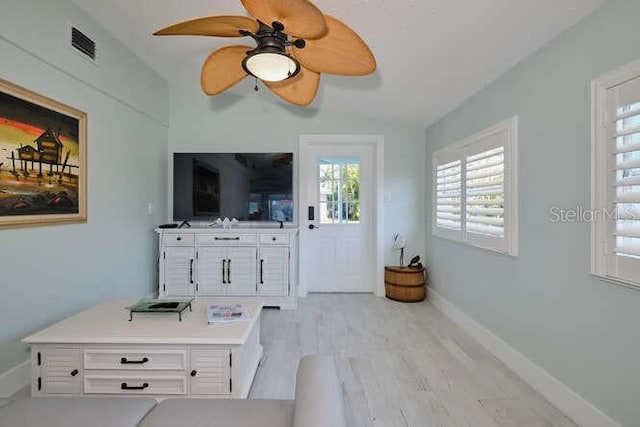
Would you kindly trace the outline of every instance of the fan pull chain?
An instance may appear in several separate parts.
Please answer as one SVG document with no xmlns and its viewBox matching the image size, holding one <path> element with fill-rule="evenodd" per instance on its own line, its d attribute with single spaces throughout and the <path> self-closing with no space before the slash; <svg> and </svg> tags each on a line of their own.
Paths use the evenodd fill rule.
<svg viewBox="0 0 640 427">
<path fill-rule="evenodd" d="M 255 77 L 255 84 L 254 91 L 257 92 L 259 91 L 258 83 L 258 79 L 259 78 Z"/>
<path fill-rule="evenodd" d="M 289 63 L 288 77 L 291 77 L 292 75 L 291 67 L 291 63 Z M 291 49 L 289 49 L 291 48 L 287 49 L 287 53 L 290 57 L 291 55 Z"/>
</svg>

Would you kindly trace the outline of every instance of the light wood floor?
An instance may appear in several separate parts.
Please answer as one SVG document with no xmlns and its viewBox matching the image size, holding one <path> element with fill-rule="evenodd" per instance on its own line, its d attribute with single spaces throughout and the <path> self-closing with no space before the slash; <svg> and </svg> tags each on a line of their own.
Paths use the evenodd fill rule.
<svg viewBox="0 0 640 427">
<path fill-rule="evenodd" d="M 250 398 L 294 398 L 296 362 L 305 354 L 335 354 L 345 392 L 351 427 L 357 427 L 506 426 L 530 427 L 547 426 L 576 426 L 572 422 L 442 314 L 429 303 L 405 304 L 367 295 L 312 295 L 300 301 L 298 311 L 263 310 L 262 337 L 265 353 L 251 391 Z M 28 397 L 30 389 L 25 388 L 9 399 Z"/>
<path fill-rule="evenodd" d="M 264 310 L 262 321 L 262 336 L 265 354 L 252 388 L 250 398 L 293 398 L 295 371 L 299 358 L 306 354 L 335 354 L 346 396 L 348 413 L 352 427 L 377 426 L 383 427 L 470 426 L 576 426 L 566 416 L 549 403 L 429 303 L 404 304 L 368 295 L 313 295 L 301 300 L 297 311 Z"/>
</svg>

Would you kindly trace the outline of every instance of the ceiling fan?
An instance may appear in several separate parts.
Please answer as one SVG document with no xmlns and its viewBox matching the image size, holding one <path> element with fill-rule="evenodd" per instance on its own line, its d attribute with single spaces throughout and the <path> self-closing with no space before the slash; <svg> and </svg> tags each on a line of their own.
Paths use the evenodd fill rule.
<svg viewBox="0 0 640 427">
<path fill-rule="evenodd" d="M 295 105 L 305 106 L 311 103 L 317 94 L 321 73 L 350 76 L 370 75 L 376 68 L 376 61 L 367 44 L 349 27 L 335 18 L 324 14 L 308 0 L 241 0 L 244 7 L 253 17 L 223 15 L 199 18 L 175 24 L 157 31 L 153 35 L 184 35 L 230 37 L 252 37 L 258 46 L 232 45 L 219 48 L 210 54 L 203 66 L 201 76 L 202 89 L 208 95 L 216 95 L 226 90 L 250 74 L 263 81 L 265 85 L 279 97 Z"/>
</svg>

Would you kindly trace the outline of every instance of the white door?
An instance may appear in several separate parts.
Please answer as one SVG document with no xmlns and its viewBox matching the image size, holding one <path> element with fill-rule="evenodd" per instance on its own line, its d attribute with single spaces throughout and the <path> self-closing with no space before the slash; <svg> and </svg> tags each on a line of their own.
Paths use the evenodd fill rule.
<svg viewBox="0 0 640 427">
<path fill-rule="evenodd" d="M 229 247 L 227 250 L 227 263 L 226 267 L 227 295 L 234 296 L 250 296 L 256 294 L 256 270 L 257 248 L 251 247 Z"/>
<path fill-rule="evenodd" d="M 40 351 L 41 369 L 41 375 L 38 381 L 39 390 L 43 393 L 50 394 L 79 394 L 81 391 L 81 376 L 79 371 L 81 364 L 80 349 L 76 348 L 44 348 Z"/>
<path fill-rule="evenodd" d="M 373 207 L 374 172 L 373 163 L 375 148 L 373 144 L 323 143 L 303 143 L 300 148 L 300 179 L 301 187 L 300 210 L 300 264 L 301 286 L 309 292 L 373 292 L 375 278 L 374 225 L 375 217 Z"/>
<path fill-rule="evenodd" d="M 191 354 L 190 391 L 191 395 L 218 395 L 231 394 L 232 390 L 230 361 L 231 351 L 227 349 L 208 348 L 210 349 L 192 349 Z"/>
<path fill-rule="evenodd" d="M 189 296 L 193 296 L 195 292 L 195 279 L 194 274 L 195 252 L 193 247 L 169 247 L 164 249 L 163 258 L 164 256 L 163 269 L 163 290 L 164 296 L 184 297 Z"/>
<path fill-rule="evenodd" d="M 200 296 L 223 296 L 227 294 L 226 278 L 223 282 L 226 273 L 224 271 L 226 264 L 226 248 L 216 247 L 207 247 L 203 248 L 199 248 L 197 254 L 197 294 Z"/>
<path fill-rule="evenodd" d="M 260 247 L 260 254 L 258 280 L 258 291 L 260 296 L 284 296 L 288 295 L 288 281 L 289 275 L 288 271 L 289 259 L 289 248 L 285 247 Z"/>
</svg>

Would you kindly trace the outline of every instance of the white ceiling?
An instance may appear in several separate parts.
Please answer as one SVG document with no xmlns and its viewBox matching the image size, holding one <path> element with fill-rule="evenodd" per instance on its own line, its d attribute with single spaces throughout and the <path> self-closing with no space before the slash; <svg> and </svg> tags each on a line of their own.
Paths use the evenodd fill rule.
<svg viewBox="0 0 640 427">
<path fill-rule="evenodd" d="M 323 75 L 320 92 L 310 108 L 356 114 L 425 128 L 463 102 L 467 98 L 601 5 L 604 0 L 318 0 L 315 4 L 326 14 L 333 15 L 349 25 L 365 39 L 377 58 L 378 68 L 374 74 L 364 77 L 344 77 Z M 210 52 L 220 46 L 246 40 L 200 37 L 151 37 L 155 30 L 176 22 L 202 16 L 222 14 L 245 14 L 239 0 L 73 0 L 172 84 L 185 80 L 199 82 L 200 67 Z M 246 79 L 230 91 L 247 96 L 255 96 L 252 79 Z M 273 95 L 263 93 L 258 95 L 279 103 Z"/>
</svg>

